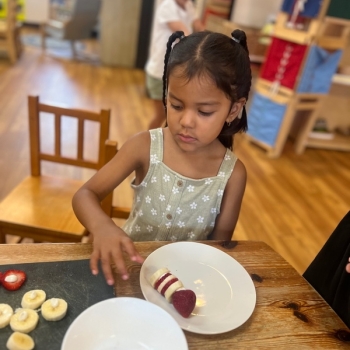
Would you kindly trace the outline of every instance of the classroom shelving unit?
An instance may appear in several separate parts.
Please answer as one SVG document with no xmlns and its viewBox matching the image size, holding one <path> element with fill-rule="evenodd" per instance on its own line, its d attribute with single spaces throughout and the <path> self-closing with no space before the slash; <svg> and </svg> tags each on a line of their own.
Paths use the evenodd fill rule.
<svg viewBox="0 0 350 350">
<path fill-rule="evenodd" d="M 314 147 L 346 151 L 350 151 L 350 137 L 337 135 L 331 140 L 314 139 L 309 137 L 317 119 L 319 117 L 332 84 L 332 80 L 344 49 L 348 45 L 350 32 L 350 14 L 345 12 L 345 18 L 335 17 L 330 9 L 335 6 L 339 9 L 347 0 L 285 0 L 277 17 L 271 43 L 267 52 L 266 57 L 255 86 L 255 90 L 248 114 L 249 118 L 248 139 L 266 150 L 269 157 L 274 158 L 279 157 L 289 136 L 294 136 L 295 151 L 299 154 L 303 152 L 306 147 Z M 350 128 L 350 119 L 347 113 L 348 123 Z"/>
</svg>

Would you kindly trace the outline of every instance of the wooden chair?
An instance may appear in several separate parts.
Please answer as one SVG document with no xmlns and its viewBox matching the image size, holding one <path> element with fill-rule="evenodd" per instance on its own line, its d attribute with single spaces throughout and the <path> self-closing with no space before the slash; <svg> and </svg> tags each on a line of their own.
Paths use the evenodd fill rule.
<svg viewBox="0 0 350 350">
<path fill-rule="evenodd" d="M 0 20 L 0 50 L 6 51 L 10 59 L 11 63 L 15 63 L 19 57 L 22 50 L 22 46 L 20 36 L 20 28 L 21 26 L 16 17 L 17 15 L 17 0 L 7 0 L 7 15 L 6 20 Z"/>
<path fill-rule="evenodd" d="M 126 219 L 129 217 L 130 212 L 130 208 L 126 207 L 114 206 L 113 203 L 113 192 L 111 192 L 102 202 L 101 204 L 102 208 L 111 218 Z M 105 144 L 105 163 L 109 162 L 114 156 L 117 152 L 118 150 L 118 145 L 116 141 L 107 140 Z"/>
<path fill-rule="evenodd" d="M 77 180 L 56 176 L 41 175 L 42 161 L 58 163 L 98 170 L 107 161 L 105 143 L 109 135 L 110 110 L 101 110 L 100 114 L 76 109 L 71 109 L 40 103 L 38 97 L 28 96 L 29 109 L 30 154 L 31 160 L 31 175 L 22 181 L 0 204 L 0 243 L 6 243 L 6 234 L 31 238 L 36 242 L 42 241 L 57 242 L 79 242 L 87 233 L 85 229 L 76 218 L 71 205 L 72 196 L 85 181 Z M 62 154 L 62 140 L 67 138 L 61 131 L 61 124 L 63 124 L 63 118 L 74 118 L 77 122 L 77 128 L 76 157 L 68 157 Z M 87 142 L 84 142 L 84 128 L 88 122 L 95 122 L 99 123 L 98 152 L 98 159 L 94 161 L 87 159 L 84 155 Z M 40 146 L 41 136 L 40 121 L 47 120 L 50 113 L 54 115 L 54 149 L 53 154 L 45 153 Z M 113 205 L 109 197 L 104 204 L 104 209 L 108 211 L 108 205 Z"/>
</svg>

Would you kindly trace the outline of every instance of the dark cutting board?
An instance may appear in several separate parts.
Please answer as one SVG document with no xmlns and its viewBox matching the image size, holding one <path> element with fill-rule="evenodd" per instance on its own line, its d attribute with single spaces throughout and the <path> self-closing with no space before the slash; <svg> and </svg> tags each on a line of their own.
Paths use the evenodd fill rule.
<svg viewBox="0 0 350 350">
<path fill-rule="evenodd" d="M 11 269 L 19 269 L 25 271 L 27 275 L 27 279 L 25 283 L 19 290 L 10 292 L 0 286 L 0 303 L 8 303 L 14 310 L 21 306 L 21 300 L 25 292 L 35 289 L 41 289 L 46 292 L 47 300 L 54 297 L 65 299 L 68 304 L 68 310 L 66 315 L 62 320 L 54 322 L 49 322 L 45 320 L 39 311 L 39 321 L 36 329 L 29 333 L 35 341 L 35 350 L 60 350 L 64 336 L 68 328 L 78 315 L 90 306 L 103 300 L 115 297 L 114 288 L 110 286 L 106 283 L 102 272 L 95 276 L 91 274 L 89 266 L 89 260 L 78 260 L 72 261 L 1 265 L 0 270 L 2 272 Z M 12 332 L 10 325 L 0 330 L 0 349 L 5 349 L 7 340 Z"/>
</svg>

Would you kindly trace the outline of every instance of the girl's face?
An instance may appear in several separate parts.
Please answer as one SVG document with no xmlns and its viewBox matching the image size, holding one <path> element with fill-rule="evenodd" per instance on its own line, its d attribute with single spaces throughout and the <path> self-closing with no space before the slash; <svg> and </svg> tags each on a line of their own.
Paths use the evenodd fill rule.
<svg viewBox="0 0 350 350">
<path fill-rule="evenodd" d="M 180 148 L 187 151 L 195 151 L 205 148 L 215 142 L 219 142 L 217 138 L 221 131 L 225 122 L 232 122 L 237 116 L 244 102 L 237 102 L 231 108 L 231 102 L 222 90 L 218 89 L 214 81 L 207 76 L 196 76 L 189 81 L 186 77 L 182 76 L 182 68 L 175 68 L 169 78 L 167 98 L 167 122 L 169 129 Z"/>
</svg>

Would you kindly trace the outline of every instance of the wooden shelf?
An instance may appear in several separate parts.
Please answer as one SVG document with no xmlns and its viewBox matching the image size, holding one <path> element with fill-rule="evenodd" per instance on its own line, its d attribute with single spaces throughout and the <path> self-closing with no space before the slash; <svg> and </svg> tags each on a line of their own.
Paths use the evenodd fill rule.
<svg viewBox="0 0 350 350">
<path fill-rule="evenodd" d="M 313 148 L 317 148 L 333 150 L 342 151 L 350 151 L 350 137 L 337 134 L 335 134 L 333 139 L 329 140 L 320 139 L 312 138 L 309 137 L 307 140 L 307 147 Z"/>
</svg>

